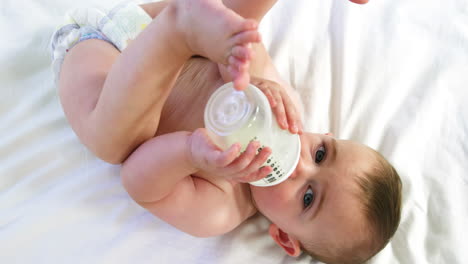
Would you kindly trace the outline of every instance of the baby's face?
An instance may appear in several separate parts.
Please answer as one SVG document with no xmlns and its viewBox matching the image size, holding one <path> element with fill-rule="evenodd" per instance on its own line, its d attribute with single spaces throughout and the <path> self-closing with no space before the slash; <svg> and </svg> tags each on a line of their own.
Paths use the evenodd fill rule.
<svg viewBox="0 0 468 264">
<path fill-rule="evenodd" d="M 355 194 L 358 188 L 353 176 L 363 170 L 369 170 L 374 159 L 369 149 L 363 145 L 351 141 L 339 140 L 327 135 L 305 133 L 301 137 L 301 154 L 299 162 L 293 174 L 282 183 L 269 187 L 259 187 L 251 186 L 252 194 L 258 210 L 286 233 L 301 241 L 313 241 L 333 244 L 333 240 L 349 243 L 364 238 L 361 234 L 366 234 L 366 221 L 359 202 Z"/>
</svg>

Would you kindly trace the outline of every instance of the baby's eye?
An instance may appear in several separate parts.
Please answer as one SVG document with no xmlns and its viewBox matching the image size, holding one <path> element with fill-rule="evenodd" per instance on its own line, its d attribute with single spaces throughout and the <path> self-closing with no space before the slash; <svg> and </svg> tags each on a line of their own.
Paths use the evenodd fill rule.
<svg viewBox="0 0 468 264">
<path fill-rule="evenodd" d="M 322 146 L 316 151 L 315 160 L 315 162 L 318 164 L 319 163 L 324 159 L 326 152 L 325 148 L 326 147 Z"/>
<path fill-rule="evenodd" d="M 309 186 L 305 194 L 304 195 L 303 200 L 304 208 L 306 208 L 310 206 L 310 205 L 314 200 L 314 198 L 315 196 L 313 191 Z"/>
</svg>

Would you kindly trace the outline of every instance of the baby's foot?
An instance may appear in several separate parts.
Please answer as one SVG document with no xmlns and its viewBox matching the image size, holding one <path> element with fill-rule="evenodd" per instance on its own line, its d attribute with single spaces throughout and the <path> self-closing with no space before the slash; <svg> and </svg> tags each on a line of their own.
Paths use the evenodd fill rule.
<svg viewBox="0 0 468 264">
<path fill-rule="evenodd" d="M 183 34 L 188 48 L 193 54 L 200 55 L 208 58 L 214 62 L 226 65 L 233 81 L 236 89 L 240 90 L 245 88 L 249 82 L 248 66 L 253 54 L 251 47 L 251 43 L 260 42 L 260 35 L 257 30 L 258 24 L 255 20 L 249 19 L 244 19 L 233 11 L 224 6 L 221 0 L 176 0 L 175 2 L 177 13 L 177 26 Z"/>
</svg>

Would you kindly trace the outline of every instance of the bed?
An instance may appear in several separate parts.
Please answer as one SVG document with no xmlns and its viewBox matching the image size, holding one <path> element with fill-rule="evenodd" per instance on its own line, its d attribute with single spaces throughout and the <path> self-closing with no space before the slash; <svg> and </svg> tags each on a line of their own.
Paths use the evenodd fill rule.
<svg viewBox="0 0 468 264">
<path fill-rule="evenodd" d="M 281 0 L 267 15 L 260 29 L 265 43 L 281 75 L 301 94 L 305 107 L 305 125 L 307 130 L 320 133 L 333 132 L 337 137 L 357 140 L 377 149 L 391 161 L 400 173 L 404 186 L 401 224 L 391 243 L 369 263 L 466 263 L 468 256 L 468 4 L 465 0 L 374 0 L 362 7 L 343 0 L 297 0 L 291 1 Z M 200 239 L 184 234 L 148 213 L 131 200 L 120 183 L 118 166 L 100 161 L 81 144 L 65 119 L 57 94 L 50 65 L 49 42 L 52 33 L 67 10 L 74 7 L 96 5 L 108 8 L 117 2 L 113 0 L 96 1 L 48 0 L 24 1 L 3 0 L 0 5 L 0 27 L 2 34 L 0 48 L 0 263 L 269 263 L 312 263 L 307 255 L 296 259 L 286 256 L 267 235 L 268 222 L 259 215 L 225 236 Z"/>
</svg>

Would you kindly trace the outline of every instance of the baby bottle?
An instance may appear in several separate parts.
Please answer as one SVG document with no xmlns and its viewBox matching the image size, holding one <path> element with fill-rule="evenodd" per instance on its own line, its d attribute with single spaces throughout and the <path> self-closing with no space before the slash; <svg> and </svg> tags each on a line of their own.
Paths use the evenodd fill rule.
<svg viewBox="0 0 468 264">
<path fill-rule="evenodd" d="M 238 141 L 242 146 L 243 152 L 251 140 L 259 141 L 263 146 L 257 150 L 258 153 L 262 147 L 267 146 L 271 148 L 272 152 L 263 166 L 271 166 L 274 170 L 263 179 L 249 183 L 256 186 L 272 186 L 280 183 L 287 179 L 292 173 L 297 165 L 299 158 L 301 149 L 299 135 L 291 133 L 280 128 L 273 115 L 268 100 L 261 90 L 251 84 L 243 91 L 239 91 L 235 90 L 232 82 L 224 85 L 217 89 L 209 99 L 204 112 L 204 121 L 210 137 L 221 149 L 226 149 Z"/>
</svg>

